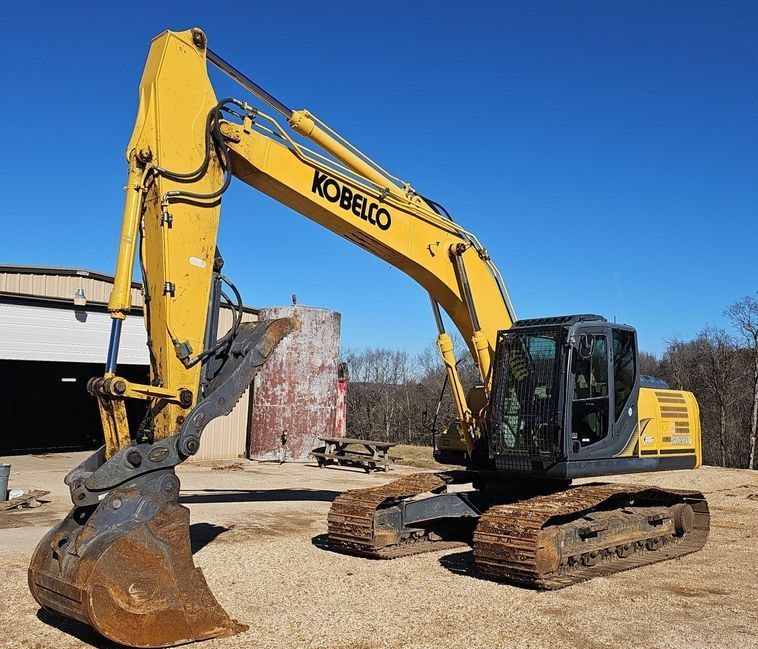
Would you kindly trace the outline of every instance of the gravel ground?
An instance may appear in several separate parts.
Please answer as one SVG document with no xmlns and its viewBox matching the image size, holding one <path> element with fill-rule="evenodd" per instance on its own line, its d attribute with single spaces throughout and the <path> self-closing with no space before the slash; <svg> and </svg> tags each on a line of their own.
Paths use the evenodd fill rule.
<svg viewBox="0 0 758 649">
<path fill-rule="evenodd" d="M 638 647 L 653 648 L 698 647 L 758 647 L 758 606 L 756 602 L 758 495 L 758 473 L 708 467 L 696 471 L 634 476 L 636 482 L 702 490 L 708 495 L 712 516 L 711 536 L 704 550 L 687 557 L 587 582 L 557 592 L 534 592 L 469 576 L 470 550 L 447 550 L 390 561 L 375 561 L 338 555 L 320 548 L 313 540 L 326 531 L 326 516 L 331 500 L 342 490 L 373 485 L 418 470 L 403 466 L 386 473 L 365 474 L 357 470 L 242 462 L 184 465 L 177 470 L 182 481 L 182 502 L 191 508 L 195 563 L 203 569 L 212 591 L 231 616 L 251 626 L 245 634 L 204 643 L 206 649 L 246 647 L 372 649 L 376 648 L 547 647 Z M 0 599 L 6 608 L 0 619 L 0 647 L 47 648 L 114 647 L 86 627 L 41 613 L 26 587 L 26 569 L 32 549 L 41 536 L 66 513 L 70 502 L 62 478 L 85 454 L 0 458 L 13 464 L 11 487 L 51 489 L 48 503 L 37 509 L 0 514 Z"/>
</svg>

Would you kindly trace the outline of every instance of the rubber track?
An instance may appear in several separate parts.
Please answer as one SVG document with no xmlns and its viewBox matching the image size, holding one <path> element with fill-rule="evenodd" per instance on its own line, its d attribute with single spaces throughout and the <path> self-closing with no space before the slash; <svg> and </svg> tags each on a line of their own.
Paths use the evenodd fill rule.
<svg viewBox="0 0 758 649">
<path fill-rule="evenodd" d="M 425 493 L 439 493 L 449 484 L 460 481 L 454 473 L 442 473 L 413 474 L 377 487 L 347 491 L 336 498 L 328 513 L 328 531 L 329 545 L 336 550 L 369 557 L 389 559 L 427 551 L 460 546 L 464 543 L 424 541 L 411 541 L 402 544 L 377 548 L 373 547 L 373 529 L 374 513 L 380 506 Z"/>
<path fill-rule="evenodd" d="M 478 569 L 487 577 L 541 589 L 558 589 L 598 576 L 603 576 L 681 556 L 699 550 L 705 543 L 708 534 L 710 517 L 707 504 L 702 493 L 695 491 L 672 490 L 631 485 L 604 484 L 577 486 L 552 495 L 534 497 L 517 503 L 491 507 L 479 520 L 474 535 L 474 560 Z M 575 566 L 564 565 L 551 574 L 540 574 L 537 569 L 538 554 L 549 542 L 545 530 L 552 520 L 559 519 L 558 523 L 577 519 L 593 510 L 612 509 L 614 503 L 628 502 L 633 498 L 635 506 L 674 504 L 678 502 L 690 503 L 695 513 L 693 529 L 682 537 L 674 537 L 658 550 L 639 549 L 625 559 L 611 555 L 592 567 L 579 563 Z"/>
</svg>

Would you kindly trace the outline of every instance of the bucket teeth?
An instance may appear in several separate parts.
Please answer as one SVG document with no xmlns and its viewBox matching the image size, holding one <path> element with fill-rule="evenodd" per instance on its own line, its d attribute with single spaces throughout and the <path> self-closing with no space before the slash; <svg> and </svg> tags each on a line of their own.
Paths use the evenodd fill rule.
<svg viewBox="0 0 758 649">
<path fill-rule="evenodd" d="M 29 570 L 29 587 L 36 601 L 47 610 L 84 622 L 109 639 L 130 647 L 165 647 L 240 633 L 248 628 L 229 617 L 213 596 L 200 569 L 194 566 L 189 537 L 189 509 L 172 502 L 156 503 L 149 498 L 124 490 L 110 493 L 82 526 L 76 521 L 84 516 L 75 508 L 64 521 L 46 535 L 35 550 Z M 142 520 L 130 518 L 136 510 L 151 514 Z M 115 511 L 113 506 L 115 499 L 121 503 Z M 123 519 L 116 515 L 121 509 L 124 513 Z"/>
</svg>

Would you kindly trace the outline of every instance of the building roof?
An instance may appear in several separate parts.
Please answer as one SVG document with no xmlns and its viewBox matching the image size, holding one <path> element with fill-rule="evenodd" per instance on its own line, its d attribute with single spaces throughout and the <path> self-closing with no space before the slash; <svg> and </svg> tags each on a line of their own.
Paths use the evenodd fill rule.
<svg viewBox="0 0 758 649">
<path fill-rule="evenodd" d="M 107 305 L 110 288 L 115 279 L 113 275 L 85 269 L 73 268 L 0 264 L 0 296 L 8 298 L 23 298 L 55 302 L 71 302 L 77 288 L 83 288 L 89 305 Z M 142 282 L 132 281 L 132 302 L 136 310 L 142 310 Z M 243 305 L 244 312 L 257 315 L 259 309 Z"/>
<path fill-rule="evenodd" d="M 85 269 L 58 267 L 35 266 L 29 265 L 10 265 L 0 264 L 0 273 L 39 275 L 70 276 L 87 277 L 113 284 L 116 279 L 113 275 Z M 142 286 L 141 282 L 133 281 L 131 286 L 140 290 Z"/>
</svg>

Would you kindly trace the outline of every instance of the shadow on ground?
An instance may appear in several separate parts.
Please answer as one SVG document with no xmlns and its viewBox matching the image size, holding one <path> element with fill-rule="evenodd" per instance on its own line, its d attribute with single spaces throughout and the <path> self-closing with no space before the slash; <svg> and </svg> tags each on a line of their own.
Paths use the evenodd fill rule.
<svg viewBox="0 0 758 649">
<path fill-rule="evenodd" d="M 201 522 L 190 525 L 190 538 L 192 555 L 196 553 L 210 543 L 220 535 L 229 530 L 229 528 L 208 523 Z"/>
<path fill-rule="evenodd" d="M 273 502 L 280 501 L 285 502 L 290 501 L 313 502 L 311 501 L 331 502 L 342 492 L 327 490 L 295 489 L 249 490 L 207 489 L 200 491 L 180 494 L 179 502 L 183 504 L 242 502 Z"/>
<path fill-rule="evenodd" d="M 105 638 L 99 634 L 89 626 L 85 624 L 72 619 L 57 615 L 49 612 L 44 609 L 39 609 L 37 613 L 37 618 L 44 623 L 76 638 L 82 642 L 97 649 L 123 649 L 124 646 L 113 642 Z"/>
<path fill-rule="evenodd" d="M 466 551 L 456 552 L 440 557 L 439 562 L 441 566 L 458 575 L 478 578 L 482 577 L 478 572 L 474 562 L 473 553 L 472 549 Z"/>
</svg>

